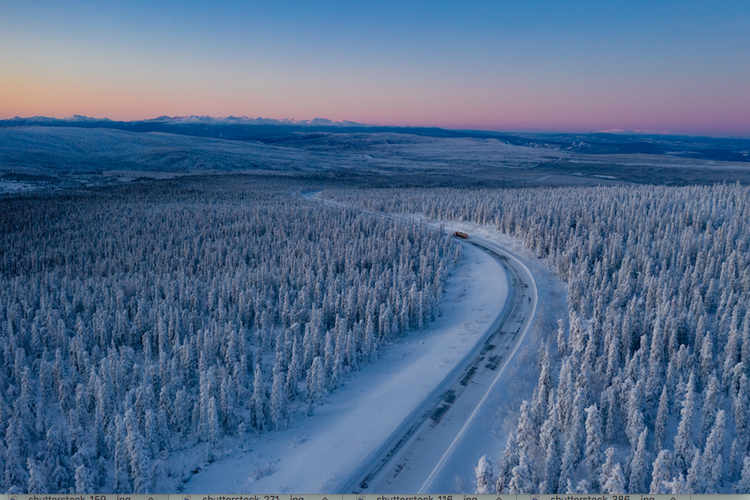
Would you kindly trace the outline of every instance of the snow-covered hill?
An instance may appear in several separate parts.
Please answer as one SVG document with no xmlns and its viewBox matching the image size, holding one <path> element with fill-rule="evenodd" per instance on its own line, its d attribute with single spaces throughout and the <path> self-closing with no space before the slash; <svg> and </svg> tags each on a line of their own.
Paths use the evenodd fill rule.
<svg viewBox="0 0 750 500">
<path fill-rule="evenodd" d="M 608 137 L 595 139 L 608 147 L 571 147 L 559 137 L 531 137 L 407 128 L 320 125 L 320 120 L 310 124 L 235 125 L 232 118 L 216 119 L 205 117 L 166 118 L 124 126 L 131 122 L 92 122 L 87 118 L 75 118 L 53 126 L 45 119 L 28 119 L 23 126 L 11 120 L 0 123 L 0 182 L 0 192 L 16 192 L 21 188 L 52 188 L 107 184 L 126 179 L 194 174 L 237 172 L 289 176 L 323 177 L 356 186 L 367 185 L 518 187 L 608 185 L 637 183 L 702 184 L 739 181 L 750 185 L 750 171 L 741 139 L 718 145 L 689 140 L 686 146 L 669 140 L 655 149 L 625 147 L 629 144 L 652 144 L 656 141 L 635 140 L 619 146 Z M 680 149 L 684 154 L 665 154 L 667 146 Z M 702 158 L 705 151 L 722 158 L 716 161 Z"/>
</svg>

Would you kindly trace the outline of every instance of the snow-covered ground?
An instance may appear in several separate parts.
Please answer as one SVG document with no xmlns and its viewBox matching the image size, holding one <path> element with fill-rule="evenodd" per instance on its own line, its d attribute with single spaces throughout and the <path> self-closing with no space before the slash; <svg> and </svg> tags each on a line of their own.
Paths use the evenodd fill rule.
<svg viewBox="0 0 750 500">
<path fill-rule="evenodd" d="M 0 195 L 4 194 L 13 193 L 24 191 L 32 190 L 38 187 L 34 185 L 26 182 L 15 181 L 11 180 L 0 180 Z"/>
<path fill-rule="evenodd" d="M 441 317 L 422 332 L 413 332 L 385 350 L 376 362 L 364 368 L 328 397 L 311 418 L 305 416 L 303 407 L 298 408 L 288 430 L 246 437 L 243 442 L 234 438 L 225 438 L 224 455 L 212 464 L 198 463 L 200 470 L 189 476 L 183 487 L 185 492 L 335 493 L 340 491 L 347 476 L 365 464 L 434 391 L 486 334 L 488 329 L 503 309 L 508 293 L 506 275 L 497 261 L 479 249 L 464 244 L 462 260 L 448 279 Z M 565 289 L 540 262 L 517 242 L 491 228 L 464 223 L 445 223 L 446 231 L 465 230 L 475 237 L 499 244 L 521 258 L 529 268 L 537 283 L 541 312 L 498 382 L 474 418 L 475 425 L 469 427 L 442 466 L 443 472 L 429 486 L 430 492 L 474 491 L 473 469 L 481 455 L 498 456 L 507 439 L 508 429 L 515 426 L 515 415 L 521 399 L 529 399 L 537 378 L 536 359 L 539 343 L 555 334 L 554 321 L 565 312 Z M 186 453 L 193 458 L 204 444 L 200 444 Z M 192 459 L 182 461 L 184 469 L 194 469 Z"/>
</svg>

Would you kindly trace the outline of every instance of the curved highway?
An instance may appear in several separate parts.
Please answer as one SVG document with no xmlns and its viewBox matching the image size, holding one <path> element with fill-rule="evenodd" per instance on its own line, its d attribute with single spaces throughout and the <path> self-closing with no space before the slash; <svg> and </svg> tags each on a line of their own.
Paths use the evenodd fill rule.
<svg viewBox="0 0 750 500">
<path fill-rule="evenodd" d="M 445 461 L 459 444 L 465 431 L 473 422 L 473 418 L 500 378 L 509 359 L 514 355 L 530 324 L 535 312 L 537 299 L 535 283 L 528 269 L 516 258 L 499 247 L 487 241 L 470 241 L 463 243 L 476 246 L 498 260 L 507 273 L 509 288 L 508 300 L 503 311 L 474 351 L 466 357 L 462 366 L 451 374 L 422 406 L 413 421 L 402 427 L 403 431 L 392 437 L 376 455 L 344 488 L 345 492 L 395 493 L 400 492 L 430 492 L 431 483 L 440 472 Z"/>
<path fill-rule="evenodd" d="M 366 464 L 344 481 L 342 492 L 380 493 L 429 492 L 431 485 L 452 453 L 460 446 L 464 433 L 473 424 L 482 425 L 473 421 L 478 410 L 487 399 L 529 329 L 536 310 L 537 300 L 536 284 L 529 270 L 521 261 L 494 242 L 471 235 L 460 244 L 472 245 L 487 253 L 498 261 L 506 272 L 509 289 L 507 302 L 503 310 L 474 349 L 433 392 L 413 414 L 411 421 L 403 423 L 399 429 Z M 325 201 L 310 193 L 304 197 Z M 333 202 L 327 202 L 342 206 L 346 205 Z M 381 215 L 391 218 L 390 214 Z"/>
</svg>

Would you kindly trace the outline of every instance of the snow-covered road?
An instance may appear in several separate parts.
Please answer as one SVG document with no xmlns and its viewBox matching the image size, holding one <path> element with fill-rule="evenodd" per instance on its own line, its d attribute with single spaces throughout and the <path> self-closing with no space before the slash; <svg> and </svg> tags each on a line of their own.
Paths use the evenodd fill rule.
<svg viewBox="0 0 750 500">
<path fill-rule="evenodd" d="M 379 493 L 414 492 L 433 492 L 433 484 L 454 452 L 461 444 L 469 427 L 476 424 L 475 417 L 481 406 L 485 403 L 526 333 L 536 310 L 537 297 L 535 282 L 530 272 L 519 260 L 495 243 L 484 239 L 465 242 L 486 252 L 501 264 L 509 278 L 509 293 L 504 310 L 488 330 L 487 335 L 465 359 L 461 370 L 455 371 L 441 384 L 437 395 L 425 401 L 419 411 L 405 427 L 404 431 L 392 437 L 373 460 L 354 474 L 351 482 L 344 488 L 343 492 L 375 492 Z"/>
<path fill-rule="evenodd" d="M 369 475 L 366 493 L 418 491 L 455 492 L 455 474 L 468 478 L 482 453 L 494 453 L 495 439 L 486 435 L 486 422 L 514 373 L 523 347 L 513 356 L 535 312 L 537 287 L 526 266 L 508 252 L 493 233 L 457 223 L 446 223 L 446 230 L 467 230 L 471 236 L 464 244 L 463 259 L 450 275 L 443 300 L 443 315 L 423 331 L 415 331 L 387 348 L 376 362 L 365 367 L 331 395 L 312 417 L 303 416 L 298 408 L 288 430 L 251 436 L 242 443 L 228 436 L 222 440 L 223 455 L 213 464 L 197 463 L 198 471 L 182 487 L 183 492 L 220 491 L 230 493 L 342 493 L 361 489 L 359 485 Z M 382 214 L 386 217 L 407 220 L 422 216 Z M 394 444 L 403 440 L 403 444 L 393 454 Z M 424 221 L 438 227 L 438 222 Z"/>
<path fill-rule="evenodd" d="M 493 240 L 474 235 L 465 245 L 471 245 L 485 252 L 500 263 L 507 276 L 507 297 L 504 309 L 489 329 L 484 339 L 439 386 L 432 397 L 425 400 L 422 405 L 381 448 L 372 460 L 354 472 L 344 484 L 343 492 L 375 492 L 380 493 L 415 492 L 421 493 L 433 491 L 432 486 L 455 450 L 459 447 L 481 406 L 485 403 L 528 330 L 536 310 L 537 300 L 536 284 L 530 271 L 521 261 Z M 403 219 L 409 216 L 373 213 L 378 216 Z M 321 200 L 316 193 L 307 193 L 306 198 Z M 347 206 L 336 202 L 324 200 L 329 205 Z M 498 283 L 498 288 L 505 288 L 505 283 Z"/>
</svg>

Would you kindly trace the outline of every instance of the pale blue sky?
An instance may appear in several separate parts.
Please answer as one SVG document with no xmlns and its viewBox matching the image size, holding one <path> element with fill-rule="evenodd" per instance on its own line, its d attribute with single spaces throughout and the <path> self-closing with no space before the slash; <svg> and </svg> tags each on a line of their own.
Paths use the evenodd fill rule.
<svg viewBox="0 0 750 500">
<path fill-rule="evenodd" d="M 455 2 L 166 2 L 0 2 L 0 118 L 35 115 L 64 116 L 83 114 L 121 119 L 149 118 L 160 115 L 208 114 L 214 116 L 239 115 L 302 119 L 323 117 L 371 123 L 510 130 L 595 130 L 618 129 L 742 135 L 750 134 L 750 1 L 507 2 L 499 1 Z"/>
</svg>

